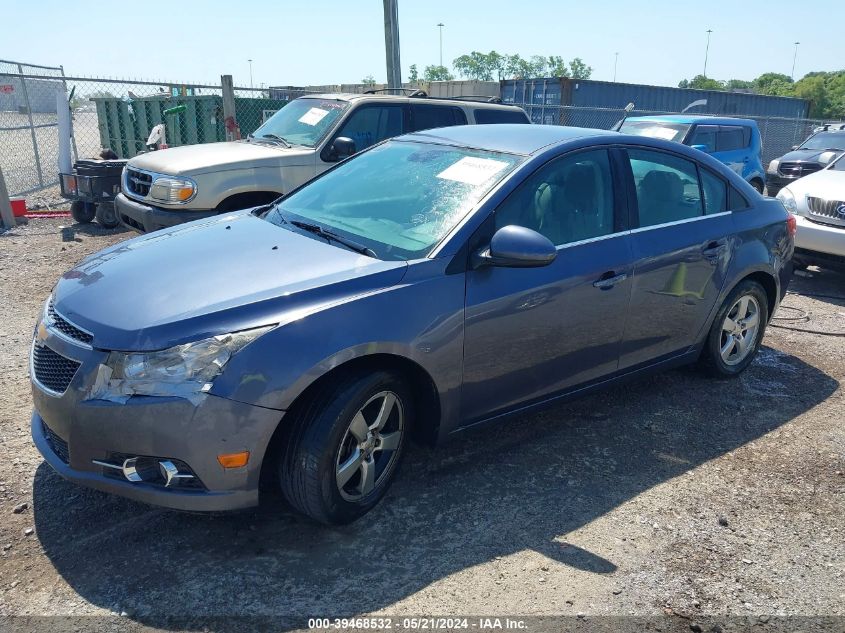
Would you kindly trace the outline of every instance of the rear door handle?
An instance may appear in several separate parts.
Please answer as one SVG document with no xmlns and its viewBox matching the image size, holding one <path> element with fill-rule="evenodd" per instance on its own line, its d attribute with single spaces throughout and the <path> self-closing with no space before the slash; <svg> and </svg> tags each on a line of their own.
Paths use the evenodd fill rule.
<svg viewBox="0 0 845 633">
<path fill-rule="evenodd" d="M 607 290 L 613 287 L 617 284 L 627 279 L 627 274 L 623 273 L 619 274 L 615 274 L 612 270 L 603 274 L 598 280 L 593 283 L 593 286 L 602 290 Z"/>
<path fill-rule="evenodd" d="M 702 250 L 703 256 L 709 260 L 714 261 L 720 258 L 727 246 L 727 240 L 725 239 L 718 240 L 709 242 Z"/>
</svg>

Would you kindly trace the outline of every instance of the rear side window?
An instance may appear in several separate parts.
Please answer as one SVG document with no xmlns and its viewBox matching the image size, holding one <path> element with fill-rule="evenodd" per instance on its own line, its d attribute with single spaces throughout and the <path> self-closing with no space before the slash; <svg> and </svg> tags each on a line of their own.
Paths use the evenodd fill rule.
<svg viewBox="0 0 845 633">
<path fill-rule="evenodd" d="M 727 186 L 723 180 L 705 169 L 701 169 L 700 173 L 703 192 L 704 193 L 705 209 L 708 215 L 722 212 L 726 210 Z"/>
<path fill-rule="evenodd" d="M 442 127 L 446 127 L 466 124 L 466 117 L 463 111 L 459 108 L 451 106 L 423 105 L 421 104 L 411 104 L 411 123 L 412 131 L 416 131 Z"/>
<path fill-rule="evenodd" d="M 636 188 L 639 216 L 639 227 L 646 227 L 703 216 L 704 212 L 696 164 L 680 157 L 655 151 L 629 149 L 628 154 Z"/>
<path fill-rule="evenodd" d="M 490 109 L 475 109 L 473 113 L 477 124 L 502 124 L 509 123 L 528 124 L 529 121 L 524 111 Z"/>
<path fill-rule="evenodd" d="M 741 149 L 746 146 L 744 139 L 743 128 L 736 126 L 724 126 L 719 129 L 717 137 L 716 151 L 728 151 Z"/>
<path fill-rule="evenodd" d="M 728 208 L 731 210 L 737 210 L 749 208 L 750 205 L 743 195 L 733 187 L 729 187 L 728 200 Z"/>
</svg>

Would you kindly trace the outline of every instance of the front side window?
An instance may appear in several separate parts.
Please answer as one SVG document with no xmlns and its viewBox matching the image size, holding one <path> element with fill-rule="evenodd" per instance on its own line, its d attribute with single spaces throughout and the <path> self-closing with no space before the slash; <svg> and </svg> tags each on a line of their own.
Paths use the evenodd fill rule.
<svg viewBox="0 0 845 633">
<path fill-rule="evenodd" d="M 557 246 L 614 233 L 613 193 L 612 174 L 607 151 L 602 149 L 582 152 L 554 160 L 542 167 L 529 177 L 495 212 L 496 229 L 509 225 L 520 225 L 534 230 L 545 236 Z"/>
<path fill-rule="evenodd" d="M 267 139 L 269 143 L 280 139 L 292 145 L 298 145 L 308 147 L 315 147 L 322 139 L 335 122 L 349 108 L 349 102 L 340 100 L 304 98 L 294 100 L 283 107 L 258 128 L 252 136 L 257 139 Z"/>
<path fill-rule="evenodd" d="M 351 138 L 355 143 L 355 151 L 361 151 L 385 139 L 401 135 L 404 131 L 404 118 L 403 105 L 382 105 L 378 106 L 363 106 L 352 112 L 348 119 L 342 125 L 336 136 Z"/>
<path fill-rule="evenodd" d="M 716 145 L 717 151 L 729 151 L 742 149 L 746 146 L 742 127 L 722 126 L 719 130 L 717 137 L 717 141 Z"/>
<path fill-rule="evenodd" d="M 697 146 L 695 145 L 705 146 L 707 152 L 712 152 L 716 150 L 716 139 L 718 131 L 718 126 L 708 125 L 697 125 L 689 143 L 690 146 Z"/>
<path fill-rule="evenodd" d="M 628 154 L 636 188 L 640 227 L 652 226 L 702 216 L 704 212 L 695 163 L 673 155 L 654 151 L 629 149 Z"/>
<path fill-rule="evenodd" d="M 290 220 L 307 221 L 370 248 L 382 259 L 412 259 L 426 256 L 439 241 L 461 221 L 494 186 L 524 160 L 521 156 L 441 145 L 400 141 L 391 141 L 345 162 L 283 199 L 265 215 L 265 219 L 277 225 L 293 229 Z"/>
</svg>

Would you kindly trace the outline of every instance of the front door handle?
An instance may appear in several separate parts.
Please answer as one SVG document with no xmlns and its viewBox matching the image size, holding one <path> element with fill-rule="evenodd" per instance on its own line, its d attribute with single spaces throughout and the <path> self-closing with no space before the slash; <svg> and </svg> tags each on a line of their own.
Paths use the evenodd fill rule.
<svg viewBox="0 0 845 633">
<path fill-rule="evenodd" d="M 619 274 L 615 274 L 612 270 L 603 274 L 598 280 L 593 283 L 593 287 L 603 290 L 607 290 L 613 287 L 617 284 L 627 279 L 627 274 L 623 273 Z"/>
</svg>

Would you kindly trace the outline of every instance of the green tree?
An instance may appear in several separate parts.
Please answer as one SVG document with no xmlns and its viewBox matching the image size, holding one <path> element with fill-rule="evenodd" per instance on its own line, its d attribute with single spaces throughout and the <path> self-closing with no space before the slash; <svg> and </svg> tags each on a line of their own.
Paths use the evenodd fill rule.
<svg viewBox="0 0 845 633">
<path fill-rule="evenodd" d="M 546 57 L 538 55 L 531 56 L 530 65 L 530 77 L 534 77 L 534 78 L 547 76 L 548 72 L 548 63 Z"/>
<path fill-rule="evenodd" d="M 418 70 L 416 64 L 412 64 L 409 69 L 409 82 L 414 83 L 418 82 Z"/>
<path fill-rule="evenodd" d="M 506 76 L 518 79 L 524 79 L 531 76 L 532 68 L 531 63 L 524 59 L 518 54 L 506 56 Z"/>
<path fill-rule="evenodd" d="M 759 94 L 778 96 L 787 96 L 792 94 L 793 85 L 793 81 L 790 76 L 780 73 L 769 72 L 761 75 L 753 81 L 753 89 Z"/>
<path fill-rule="evenodd" d="M 736 79 L 732 79 L 725 82 L 725 90 L 746 90 L 753 89 L 753 82 L 744 80 Z"/>
<path fill-rule="evenodd" d="M 424 70 L 423 80 L 427 82 L 438 81 L 449 81 L 454 79 L 453 75 L 449 73 L 448 69 L 444 66 L 434 65 L 426 66 Z"/>
<path fill-rule="evenodd" d="M 367 85 L 374 85 L 376 82 L 373 76 L 371 75 L 366 75 L 361 81 L 362 84 Z"/>
<path fill-rule="evenodd" d="M 592 67 L 586 65 L 580 57 L 576 57 L 569 63 L 571 76 L 575 79 L 589 79 L 592 73 Z"/>
<path fill-rule="evenodd" d="M 569 77 L 570 72 L 566 63 L 561 56 L 555 56 L 553 55 L 548 57 L 548 67 L 549 75 L 553 77 Z"/>
<path fill-rule="evenodd" d="M 471 79 L 480 80 L 492 80 L 492 76 L 488 67 L 485 54 L 473 50 L 470 54 L 463 55 L 453 60 L 453 66 L 458 73 L 463 76 Z"/>
<path fill-rule="evenodd" d="M 679 88 L 685 88 L 709 90 L 725 90 L 725 85 L 721 82 L 700 74 L 695 76 L 692 80 L 682 80 L 678 85 Z"/>
</svg>

